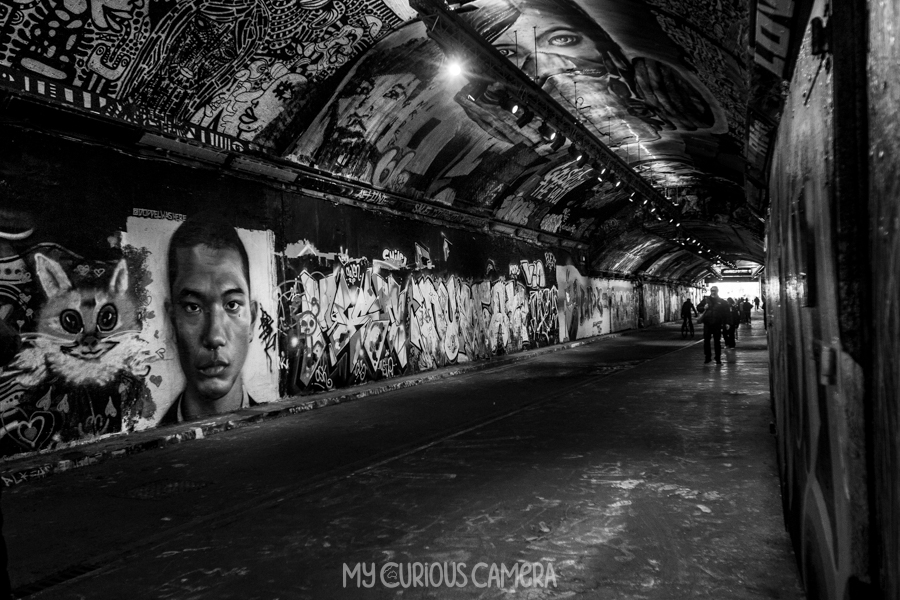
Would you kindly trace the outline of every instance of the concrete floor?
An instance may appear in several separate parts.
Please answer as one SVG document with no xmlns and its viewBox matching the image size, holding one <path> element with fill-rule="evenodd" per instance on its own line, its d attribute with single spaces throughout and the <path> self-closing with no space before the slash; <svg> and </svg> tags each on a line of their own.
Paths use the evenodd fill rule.
<svg viewBox="0 0 900 600">
<path fill-rule="evenodd" d="M 769 400 L 765 333 L 759 319 L 740 331 L 735 363 L 704 365 L 700 340 L 682 340 L 675 325 L 666 325 L 474 373 L 283 418 L 17 485 L 2 495 L 14 588 L 31 598 L 142 599 L 502 598 L 742 599 L 804 597 L 782 519 Z M 443 569 L 456 574 L 455 587 L 448 587 Z M 544 571 L 539 581 L 525 567 Z"/>
</svg>

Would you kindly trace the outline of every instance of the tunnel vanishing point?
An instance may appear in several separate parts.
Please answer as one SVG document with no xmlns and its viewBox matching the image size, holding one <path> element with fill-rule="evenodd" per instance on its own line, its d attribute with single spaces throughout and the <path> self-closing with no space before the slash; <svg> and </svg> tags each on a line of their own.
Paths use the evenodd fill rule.
<svg viewBox="0 0 900 600">
<path fill-rule="evenodd" d="M 17 341 L 0 373 L 0 451 L 4 485 L 13 487 L 15 462 L 60 449 L 354 386 L 680 320 L 685 299 L 698 306 L 715 286 L 764 310 L 772 419 L 785 522 L 808 598 L 900 600 L 900 120 L 900 3 L 808 0 L 234 0 L 0 0 L 0 320 Z"/>
</svg>

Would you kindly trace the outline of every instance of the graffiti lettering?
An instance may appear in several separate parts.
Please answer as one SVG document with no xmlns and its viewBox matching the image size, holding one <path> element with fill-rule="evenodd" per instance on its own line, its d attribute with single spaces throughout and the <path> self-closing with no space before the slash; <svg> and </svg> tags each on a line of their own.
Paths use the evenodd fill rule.
<svg viewBox="0 0 900 600">
<path fill-rule="evenodd" d="M 175 221 L 183 221 L 187 219 L 186 215 L 164 211 L 160 211 L 140 208 L 133 208 L 132 216 Z"/>
<path fill-rule="evenodd" d="M 270 372 L 272 369 L 272 358 L 270 353 L 275 351 L 276 347 L 276 333 L 274 325 L 274 321 L 270 315 L 260 306 L 259 327 L 260 337 L 264 345 L 264 350 L 266 354 Z"/>
<path fill-rule="evenodd" d="M 407 258 L 400 250 L 396 250 L 384 249 L 382 256 L 383 260 L 396 268 L 402 269 L 407 267 Z"/>
<path fill-rule="evenodd" d="M 26 481 L 45 478 L 50 473 L 51 467 L 50 465 L 41 465 L 30 470 L 11 473 L 5 473 L 0 475 L 0 479 L 5 487 L 9 487 Z"/>
</svg>

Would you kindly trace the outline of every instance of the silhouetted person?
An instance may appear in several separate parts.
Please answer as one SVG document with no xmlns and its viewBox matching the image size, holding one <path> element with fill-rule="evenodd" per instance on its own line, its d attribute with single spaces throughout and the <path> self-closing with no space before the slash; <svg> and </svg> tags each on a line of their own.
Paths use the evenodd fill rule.
<svg viewBox="0 0 900 600">
<path fill-rule="evenodd" d="M 682 328 L 683 332 L 686 326 L 689 331 L 690 337 L 694 338 L 694 327 L 692 317 L 699 315 L 693 304 L 692 300 L 688 297 L 682 305 L 681 314 L 683 321 Z"/>
<path fill-rule="evenodd" d="M 755 307 L 755 308 L 758 312 L 760 309 L 760 301 L 759 297 L 755 297 L 753 303 Z"/>
<path fill-rule="evenodd" d="M 728 298 L 726 304 L 728 311 L 728 315 L 723 318 L 722 329 L 724 343 L 727 348 L 736 348 L 736 336 L 737 326 L 740 322 L 740 310 L 735 302 L 733 298 Z"/>
<path fill-rule="evenodd" d="M 712 360 L 712 347 L 714 342 L 716 364 L 721 364 L 721 342 L 723 327 L 730 326 L 730 309 L 728 304 L 718 296 L 718 287 L 713 285 L 710 289 L 710 296 L 704 299 L 700 304 L 704 307 L 702 320 L 703 324 L 705 364 L 709 364 Z"/>
<path fill-rule="evenodd" d="M 743 321 L 747 324 L 751 324 L 751 314 L 752 306 L 748 299 L 745 298 L 741 306 L 743 313 Z"/>
</svg>

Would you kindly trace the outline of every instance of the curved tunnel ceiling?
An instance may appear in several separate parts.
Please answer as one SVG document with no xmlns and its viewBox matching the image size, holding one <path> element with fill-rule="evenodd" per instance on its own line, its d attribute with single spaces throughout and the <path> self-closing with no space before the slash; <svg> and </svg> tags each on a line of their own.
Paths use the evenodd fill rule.
<svg viewBox="0 0 900 600">
<path fill-rule="evenodd" d="M 461 75 L 449 72 L 453 51 L 433 40 L 427 27 L 405 0 L 62 0 L 58 2 L 0 3 L 0 64 L 11 73 L 28 74 L 110 99 L 110 116 L 153 127 L 153 123 L 190 124 L 243 142 L 279 163 L 296 164 L 396 194 L 488 219 L 495 230 L 538 239 L 542 232 L 585 244 L 594 270 L 692 280 L 706 272 L 714 257 L 762 262 L 762 205 L 745 194 L 746 120 L 749 91 L 748 10 L 743 2 L 722 2 L 712 11 L 704 0 L 476 0 L 452 6 L 480 40 L 535 83 L 545 95 L 574 117 L 601 143 L 655 187 L 662 204 L 647 203 L 594 166 L 578 160 L 579 149 L 567 141 L 550 141 L 543 117 L 524 105 L 513 115 L 516 90 L 487 77 L 479 64 L 464 64 Z M 435 0 L 418 0 L 414 5 L 440 4 Z"/>
</svg>

